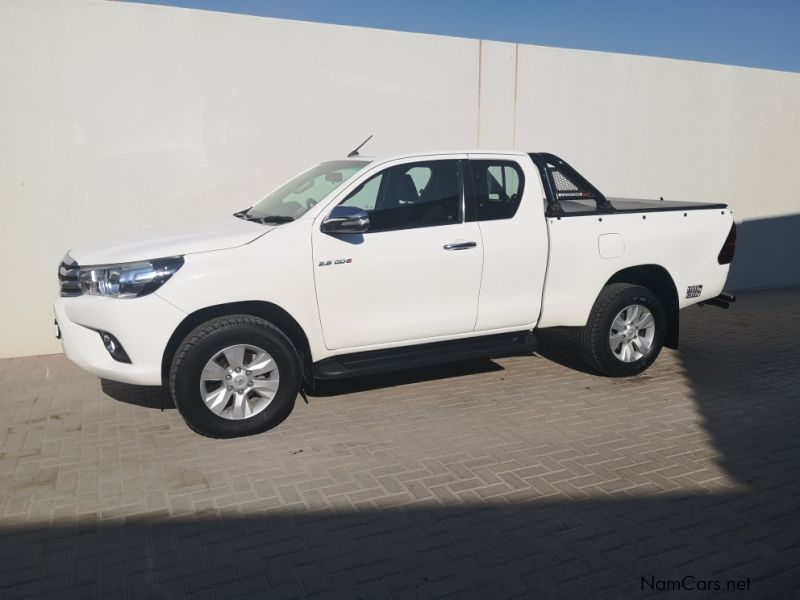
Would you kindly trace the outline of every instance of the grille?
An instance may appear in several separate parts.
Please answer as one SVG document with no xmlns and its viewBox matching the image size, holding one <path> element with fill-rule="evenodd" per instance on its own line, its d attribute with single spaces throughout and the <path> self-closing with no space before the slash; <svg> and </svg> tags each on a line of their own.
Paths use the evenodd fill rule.
<svg viewBox="0 0 800 600">
<path fill-rule="evenodd" d="M 59 267 L 58 272 L 58 277 L 60 285 L 60 296 L 64 297 L 77 296 L 81 295 L 81 291 L 78 278 L 78 271 L 79 269 L 77 264 L 69 264 L 62 262 Z"/>
</svg>

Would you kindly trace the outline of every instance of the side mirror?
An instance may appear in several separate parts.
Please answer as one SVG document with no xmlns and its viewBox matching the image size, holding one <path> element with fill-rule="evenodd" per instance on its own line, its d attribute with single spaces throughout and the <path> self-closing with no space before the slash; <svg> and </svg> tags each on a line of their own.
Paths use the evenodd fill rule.
<svg viewBox="0 0 800 600">
<path fill-rule="evenodd" d="M 368 212 L 356 207 L 340 206 L 336 206 L 322 223 L 321 230 L 323 233 L 334 234 L 342 234 L 363 233 L 367 231 L 370 225 Z"/>
</svg>

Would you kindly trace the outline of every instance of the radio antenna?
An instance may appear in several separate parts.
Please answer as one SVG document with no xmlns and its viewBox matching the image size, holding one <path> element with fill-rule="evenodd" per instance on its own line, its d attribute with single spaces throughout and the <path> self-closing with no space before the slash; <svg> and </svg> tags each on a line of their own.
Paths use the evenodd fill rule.
<svg viewBox="0 0 800 600">
<path fill-rule="evenodd" d="M 348 157 L 355 157 L 359 156 L 359 151 L 366 143 L 372 139 L 373 135 L 371 134 L 369 137 L 364 140 L 361 144 L 348 154 Z"/>
</svg>

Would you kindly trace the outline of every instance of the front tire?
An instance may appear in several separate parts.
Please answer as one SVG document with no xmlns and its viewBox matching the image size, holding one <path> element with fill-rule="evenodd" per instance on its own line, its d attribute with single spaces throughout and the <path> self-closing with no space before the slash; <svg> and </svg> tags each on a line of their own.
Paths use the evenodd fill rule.
<svg viewBox="0 0 800 600">
<path fill-rule="evenodd" d="M 643 372 L 656 360 L 662 348 L 667 326 L 666 313 L 660 300 L 652 291 L 644 287 L 625 283 L 605 286 L 595 302 L 586 325 L 581 333 L 581 349 L 584 360 L 591 369 L 608 376 L 617 377 L 631 376 Z"/>
<path fill-rule="evenodd" d="M 261 433 L 278 425 L 291 413 L 299 390 L 301 367 L 297 351 L 293 344 L 277 327 L 262 319 L 249 315 L 230 315 L 211 320 L 195 328 L 180 345 L 172 362 L 169 381 L 171 394 L 179 411 L 190 428 L 205 436 L 217 438 L 231 438 Z"/>
</svg>

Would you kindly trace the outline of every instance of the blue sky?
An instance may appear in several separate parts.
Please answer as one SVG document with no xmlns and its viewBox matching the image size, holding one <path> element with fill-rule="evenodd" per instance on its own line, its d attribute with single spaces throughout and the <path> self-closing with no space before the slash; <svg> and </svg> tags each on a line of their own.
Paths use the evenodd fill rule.
<svg viewBox="0 0 800 600">
<path fill-rule="evenodd" d="M 135 0 L 149 3 L 284 18 L 554 46 L 666 57 L 800 72 L 800 0 L 431 0 L 403 0 L 399 2 L 352 0 Z"/>
</svg>

